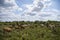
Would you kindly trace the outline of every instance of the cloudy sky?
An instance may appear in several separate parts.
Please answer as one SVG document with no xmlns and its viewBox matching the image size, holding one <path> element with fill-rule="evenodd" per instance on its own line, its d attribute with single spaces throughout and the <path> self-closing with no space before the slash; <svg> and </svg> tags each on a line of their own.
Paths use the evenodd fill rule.
<svg viewBox="0 0 60 40">
<path fill-rule="evenodd" d="M 60 21 L 60 7 L 59 9 L 60 5 L 60 0 L 0 0 L 0 21 L 24 21 L 22 20 L 27 21 L 33 21 L 37 20 L 42 21 L 51 20 Z"/>
</svg>

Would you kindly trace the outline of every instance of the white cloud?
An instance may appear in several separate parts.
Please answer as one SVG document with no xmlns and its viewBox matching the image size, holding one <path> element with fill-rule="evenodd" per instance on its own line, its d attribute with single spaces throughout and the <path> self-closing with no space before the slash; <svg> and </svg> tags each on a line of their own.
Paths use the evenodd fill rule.
<svg viewBox="0 0 60 40">
<path fill-rule="evenodd" d="M 33 3 L 33 4 L 30 4 L 31 5 L 27 4 L 27 6 L 26 6 L 29 9 L 25 10 L 24 14 L 25 16 L 22 18 L 23 20 L 30 20 L 31 21 L 31 20 L 57 20 L 57 16 L 60 12 L 57 10 L 56 9 L 50 8 L 51 5 L 52 5 L 52 3 L 51 0 L 41 0 L 41 1 L 40 0 L 35 0 Z M 41 10 L 41 5 L 40 4 L 42 3 L 43 6 Z M 41 2 L 41 3 L 40 2 Z M 39 6 L 38 5 L 39 5 Z M 40 6 L 40 7 L 39 6 Z M 31 10 L 30 10 L 31 9 Z M 42 10 L 42 11 L 41 11 Z M 26 18 L 25 18 L 26 17 Z"/>
<path fill-rule="evenodd" d="M 17 11 L 22 11 L 23 9 L 18 6 L 15 1 L 16 0 L 2 0 L 4 1 L 1 0 L 2 3 L 0 3 L 1 4 L 0 7 L 0 21 L 15 21 L 19 19 L 19 18 L 18 14 L 15 14 L 14 11 L 19 10 Z"/>
<path fill-rule="evenodd" d="M 58 10 L 50 8 L 50 7 L 52 3 L 50 1 L 52 0 L 34 0 L 32 4 L 24 4 L 23 6 L 27 8 L 23 11 L 23 8 L 21 8 L 16 4 L 15 0 L 5 0 L 4 3 L 5 1 L 4 5 L 0 3 L 1 4 L 0 7 L 0 21 L 19 21 L 24 20 L 25 21 L 29 21 L 42 20 L 58 20 L 58 16 L 57 16 L 60 12 Z M 15 10 L 22 11 L 22 13 L 20 14 L 13 12 L 15 11 L 17 11 Z M 9 5 L 8 6 L 8 4 L 9 4 Z"/>
<path fill-rule="evenodd" d="M 30 12 L 37 11 L 37 12 L 40 11 L 44 10 L 44 9 L 49 7 L 49 5 L 50 7 L 52 3 L 50 1 L 52 0 L 34 0 L 32 4 L 24 4 L 24 5 L 27 9 L 23 12 L 27 12 L 26 11 L 30 13 Z"/>
<path fill-rule="evenodd" d="M 52 9 L 48 11 L 43 11 L 37 12 L 25 13 L 22 17 L 21 15 L 21 20 L 30 21 L 40 20 L 38 21 L 42 20 L 41 21 L 53 20 L 57 20 L 58 16 L 57 18 L 58 14 L 59 12 L 60 14 L 60 12 L 55 11 L 57 10 L 52 10 Z"/>
</svg>

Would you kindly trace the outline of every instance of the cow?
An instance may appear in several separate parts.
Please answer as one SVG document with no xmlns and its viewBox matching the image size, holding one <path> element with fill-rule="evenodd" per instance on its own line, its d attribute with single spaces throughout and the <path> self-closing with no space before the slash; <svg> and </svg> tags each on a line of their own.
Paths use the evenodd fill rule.
<svg viewBox="0 0 60 40">
<path fill-rule="evenodd" d="M 12 30 L 12 29 L 8 27 L 4 27 L 3 30 L 7 32 L 11 32 Z"/>
</svg>

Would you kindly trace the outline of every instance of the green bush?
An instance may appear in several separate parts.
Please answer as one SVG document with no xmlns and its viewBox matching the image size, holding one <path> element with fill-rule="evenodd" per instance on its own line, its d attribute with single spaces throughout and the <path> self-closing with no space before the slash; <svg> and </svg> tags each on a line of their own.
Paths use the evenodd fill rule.
<svg viewBox="0 0 60 40">
<path fill-rule="evenodd" d="M 41 21 L 29 22 L 30 21 L 25 22 L 23 21 L 19 22 L 15 21 L 17 22 L 13 21 L 15 22 L 0 22 L 0 40 L 60 40 L 60 22 L 56 21 L 46 21 L 48 22 Z M 12 29 L 12 31 L 8 32 L 2 29 L 5 27 L 8 27 Z M 26 25 L 28 25 L 24 27 L 24 29 L 22 25 Z M 53 25 L 55 26 L 48 26 L 50 25 L 54 24 Z M 18 29 L 15 28 L 18 27 Z"/>
</svg>

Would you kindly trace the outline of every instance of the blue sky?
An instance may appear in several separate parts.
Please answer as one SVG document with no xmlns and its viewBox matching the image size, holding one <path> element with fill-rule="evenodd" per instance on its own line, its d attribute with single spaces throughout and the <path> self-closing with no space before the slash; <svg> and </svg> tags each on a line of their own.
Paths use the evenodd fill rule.
<svg viewBox="0 0 60 40">
<path fill-rule="evenodd" d="M 0 21 L 33 21 L 37 20 L 42 21 L 40 20 L 44 21 L 51 20 L 60 21 L 60 0 L 0 0 Z"/>
<path fill-rule="evenodd" d="M 53 8 L 60 10 L 60 0 L 53 0 Z"/>
<path fill-rule="evenodd" d="M 29 4 L 33 3 L 33 0 L 24 0 L 26 1 L 22 0 L 17 0 L 19 1 L 16 0 L 18 4 L 22 5 L 25 4 Z"/>
<path fill-rule="evenodd" d="M 32 4 L 33 2 L 33 0 L 24 0 L 26 1 L 22 0 L 17 0 L 19 1 L 16 0 L 17 5 L 21 7 L 23 4 Z M 60 0 L 51 0 L 51 2 L 53 2 L 52 6 L 50 6 L 56 9 L 60 10 L 59 6 L 60 8 Z"/>
</svg>

